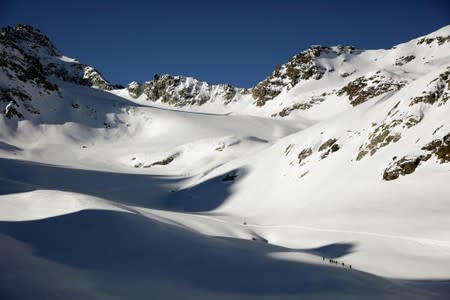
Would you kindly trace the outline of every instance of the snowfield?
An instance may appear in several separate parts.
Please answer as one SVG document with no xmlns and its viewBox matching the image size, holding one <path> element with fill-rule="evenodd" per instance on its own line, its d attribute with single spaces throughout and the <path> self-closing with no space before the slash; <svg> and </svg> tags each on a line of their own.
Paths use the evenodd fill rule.
<svg viewBox="0 0 450 300">
<path fill-rule="evenodd" d="M 15 64 L 1 66 L 0 165 L 0 297 L 6 299 L 310 299 L 447 299 L 450 295 L 450 134 L 450 26 L 387 50 L 361 50 L 339 47 L 314 49 L 286 64 L 251 91 L 223 86 L 211 86 L 191 78 L 162 77 L 143 84 L 134 83 L 127 88 L 112 87 L 97 71 L 59 53 L 34 29 L 17 26 L 4 34 L 0 41 L 1 49 L 10 60 L 25 65 L 32 63 L 23 52 L 38 58 L 46 78 L 57 90 L 38 78 L 25 79 Z M 5 42 L 9 35 L 21 52 Z"/>
</svg>

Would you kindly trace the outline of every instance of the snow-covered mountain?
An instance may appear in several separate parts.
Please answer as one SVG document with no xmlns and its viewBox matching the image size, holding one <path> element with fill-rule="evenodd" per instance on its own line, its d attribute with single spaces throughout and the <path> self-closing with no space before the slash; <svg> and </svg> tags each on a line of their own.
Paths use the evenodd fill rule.
<svg viewBox="0 0 450 300">
<path fill-rule="evenodd" d="M 363 50 L 348 46 L 312 46 L 276 68 L 271 75 L 249 90 L 225 84 L 213 85 L 186 76 L 156 75 L 145 83 L 132 82 L 125 88 L 110 83 L 95 69 L 63 55 L 40 31 L 24 24 L 0 30 L 0 253 L 0 293 L 13 298 L 55 298 L 54 294 L 66 298 L 179 298 L 195 299 L 308 298 L 326 299 L 371 298 L 448 298 L 450 269 L 450 26 L 385 50 Z"/>
</svg>

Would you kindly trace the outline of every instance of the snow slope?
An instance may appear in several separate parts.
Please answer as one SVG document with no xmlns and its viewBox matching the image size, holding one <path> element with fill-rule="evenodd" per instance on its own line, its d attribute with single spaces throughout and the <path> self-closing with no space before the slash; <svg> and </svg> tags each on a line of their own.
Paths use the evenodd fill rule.
<svg viewBox="0 0 450 300">
<path fill-rule="evenodd" d="M 300 53 L 252 89 L 246 90 L 224 85 L 213 86 L 191 78 L 163 75 L 143 84 L 133 83 L 127 89 L 113 87 L 94 69 L 62 55 L 42 33 L 26 25 L 2 30 L 0 42 L 2 53 L 1 75 L 0 158 L 0 294 L 9 299 L 124 299 L 173 298 L 204 299 L 353 299 L 447 299 L 450 293 L 450 127 L 449 116 L 450 26 L 387 50 L 359 50 L 349 46 L 324 47 L 314 46 Z"/>
</svg>

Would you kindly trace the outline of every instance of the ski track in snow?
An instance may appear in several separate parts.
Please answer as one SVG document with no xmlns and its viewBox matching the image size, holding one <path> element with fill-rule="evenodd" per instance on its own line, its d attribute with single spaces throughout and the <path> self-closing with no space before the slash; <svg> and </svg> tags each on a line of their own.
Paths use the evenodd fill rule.
<svg viewBox="0 0 450 300">
<path fill-rule="evenodd" d="M 308 226 L 294 225 L 286 225 L 252 224 L 247 222 L 246 224 L 224 220 L 215 217 L 196 214 L 187 214 L 186 215 L 198 218 L 202 218 L 210 220 L 221 223 L 234 225 L 243 227 L 244 228 L 269 228 L 292 229 L 298 229 L 312 231 L 324 232 L 341 233 L 361 235 L 367 235 L 384 238 L 394 239 L 398 239 L 416 242 L 418 243 L 450 248 L 450 241 L 436 240 L 435 239 L 419 238 L 405 236 L 385 234 L 370 232 L 343 230 L 320 228 L 312 227 Z M 143 215 L 145 214 L 141 213 L 139 208 L 136 207 L 132 209 L 128 207 L 129 211 Z M 120 205 L 119 207 L 126 209 L 123 205 Z M 173 214 L 170 211 L 169 214 Z"/>
</svg>

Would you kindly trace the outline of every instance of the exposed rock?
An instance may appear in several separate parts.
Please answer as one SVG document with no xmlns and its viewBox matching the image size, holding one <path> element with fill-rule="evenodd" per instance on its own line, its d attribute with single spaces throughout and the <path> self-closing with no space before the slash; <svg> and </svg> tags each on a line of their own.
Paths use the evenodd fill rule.
<svg viewBox="0 0 450 300">
<path fill-rule="evenodd" d="M 425 150 L 428 156 L 429 157 L 433 155 L 437 158 L 440 163 L 445 163 L 450 162 L 450 133 L 446 135 L 441 139 L 436 139 L 422 147 L 422 150 Z"/>
<path fill-rule="evenodd" d="M 203 105 L 208 101 L 212 101 L 218 99 L 225 104 L 227 104 L 236 99 L 238 93 L 244 93 L 246 89 L 239 89 L 234 87 L 229 84 L 211 85 L 205 82 L 202 82 L 190 77 L 165 75 L 159 76 L 158 74 L 153 80 L 145 82 L 142 86 L 138 87 L 134 84 L 129 91 L 130 95 L 133 96 L 133 94 L 139 95 L 142 91 L 146 96 L 147 100 L 154 101 L 160 101 L 171 105 L 180 107 L 188 105 Z"/>
<path fill-rule="evenodd" d="M 224 85 L 219 85 L 220 88 L 216 90 L 216 95 L 220 95 L 225 99 L 224 104 L 228 104 L 235 99 L 235 97 L 237 93 L 237 89 L 232 86 L 233 85 L 227 84 L 222 84 Z"/>
<path fill-rule="evenodd" d="M 66 81 L 72 82 L 77 84 L 86 85 L 105 90 L 109 90 L 114 87 L 105 80 L 97 70 L 89 66 L 74 62 L 66 61 L 61 59 L 62 55 L 50 41 L 49 39 L 38 30 L 28 25 L 22 25 L 20 24 L 13 27 L 5 27 L 0 30 L 0 44 L 4 46 L 0 55 L 0 65 L 10 69 L 9 75 L 16 75 L 18 79 L 24 82 L 33 81 L 38 84 L 43 88 L 50 91 L 58 90 L 57 86 L 48 80 L 48 76 L 54 76 Z"/>
<path fill-rule="evenodd" d="M 426 161 L 428 158 L 425 156 L 407 156 L 395 161 L 389 165 L 389 167 L 384 170 L 383 175 L 383 179 L 387 181 L 394 180 L 402 176 L 413 173 L 422 161 Z"/>
<path fill-rule="evenodd" d="M 101 75 L 97 70 L 64 57 L 56 48 L 45 35 L 38 30 L 28 25 L 18 25 L 11 27 L 0 28 L 0 70 L 6 77 L 0 84 L 0 102 L 12 103 L 7 110 L 2 106 L 3 112 L 9 116 L 19 116 L 23 118 L 41 113 L 32 104 L 32 95 L 53 95 L 60 96 L 59 87 L 51 81 L 53 77 L 77 84 L 89 86 L 105 90 L 109 90 L 113 88 Z"/>
<path fill-rule="evenodd" d="M 387 116 L 392 116 L 390 115 L 394 116 L 397 112 L 398 114 L 398 110 L 397 109 L 400 103 L 400 101 L 398 101 L 391 109 L 388 113 Z"/>
<path fill-rule="evenodd" d="M 404 123 L 404 127 L 406 128 L 410 128 L 416 125 L 422 121 L 423 117 L 423 115 L 418 116 L 416 115 L 411 115 L 407 117 L 405 122 Z"/>
<path fill-rule="evenodd" d="M 413 173 L 420 164 L 420 163 L 429 159 L 434 155 L 440 163 L 446 163 L 450 162 L 450 133 L 440 139 L 436 139 L 427 144 L 421 148 L 424 152 L 424 155 L 414 156 L 405 156 L 398 160 L 394 156 L 394 162 L 389 165 L 384 171 L 383 175 L 383 179 L 388 181 L 396 179 L 401 176 Z"/>
<path fill-rule="evenodd" d="M 370 135 L 367 144 L 361 145 L 359 149 L 360 151 L 357 156 L 356 160 L 360 160 L 369 153 L 372 157 L 379 149 L 388 145 L 391 143 L 396 143 L 401 137 L 401 135 L 397 133 L 392 133 L 391 129 L 396 126 L 400 124 L 399 120 L 395 120 L 388 124 L 382 124 L 376 127 L 374 131 Z"/>
<path fill-rule="evenodd" d="M 353 74 L 354 74 L 354 70 L 353 72 L 344 72 L 339 75 L 344 78 L 345 78 Z"/>
<path fill-rule="evenodd" d="M 352 81 L 338 91 L 337 94 L 339 96 L 345 94 L 349 97 L 350 103 L 354 106 L 361 104 L 372 98 L 390 91 L 395 91 L 401 89 L 406 83 L 406 81 L 396 81 L 383 75 L 379 71 L 373 75 L 369 76 L 362 76 Z"/>
<path fill-rule="evenodd" d="M 336 143 L 337 141 L 338 140 L 333 138 L 328 140 L 321 145 L 318 150 L 321 152 L 324 152 L 321 156 L 322 159 L 326 158 L 330 153 L 337 152 L 340 148 L 340 146 Z"/>
<path fill-rule="evenodd" d="M 50 53 L 55 53 L 54 47 L 50 43 L 47 38 L 38 31 L 27 31 L 31 26 L 22 25 L 18 25 L 12 28 L 8 27 L 0 29 L 0 45 L 3 46 L 0 53 L 0 63 L 1 67 L 5 68 L 9 78 L 12 80 L 18 80 L 24 82 L 28 82 L 36 85 L 43 89 L 54 91 L 58 89 L 56 85 L 48 81 L 42 64 L 37 56 L 31 55 L 35 53 L 27 48 L 29 47 L 42 45 L 45 45 L 45 49 Z M 23 43 L 28 44 L 32 44 L 24 48 Z M 31 41 L 32 37 L 36 38 L 36 41 Z"/>
<path fill-rule="evenodd" d="M 438 127 L 433 131 L 432 135 L 434 135 L 445 125 L 442 125 Z"/>
<path fill-rule="evenodd" d="M 351 46 L 346 47 L 342 46 L 335 47 L 311 46 L 310 48 L 296 55 L 287 63 L 281 66 L 277 66 L 271 75 L 256 85 L 252 90 L 252 95 L 257 106 L 263 106 L 267 101 L 271 100 L 280 94 L 284 90 L 288 90 L 290 89 L 302 80 L 306 80 L 313 79 L 317 80 L 321 79 L 326 72 L 333 72 L 334 69 L 327 70 L 326 68 L 320 65 L 317 59 L 322 56 L 331 57 L 336 57 L 343 54 L 348 54 L 359 53 Z"/>
<path fill-rule="evenodd" d="M 128 89 L 127 87 L 128 92 L 131 97 L 135 98 L 139 97 L 142 93 L 143 91 L 140 84 L 138 82 L 134 81 L 130 83 L 129 82 Z"/>
<path fill-rule="evenodd" d="M 18 88 L 0 88 L 0 102 L 18 102 L 29 101 L 31 100 L 31 96 L 23 90 L 22 89 L 17 87 Z"/>
<path fill-rule="evenodd" d="M 154 162 L 148 165 L 145 165 L 142 167 L 147 168 L 148 168 L 159 165 L 167 165 L 174 161 L 176 157 L 180 156 L 178 155 L 180 154 L 176 153 L 162 160 Z"/>
<path fill-rule="evenodd" d="M 31 96 L 19 87 L 16 88 L 0 88 L 0 102 L 8 102 L 7 106 L 3 111 L 3 113 L 6 117 L 11 119 L 12 117 L 16 116 L 20 119 L 24 118 L 24 113 L 27 112 L 33 114 L 41 114 L 37 109 L 36 110 L 30 102 L 31 100 Z"/>
<path fill-rule="evenodd" d="M 16 116 L 20 119 L 24 118 L 23 117 L 23 115 L 18 111 L 15 103 L 13 102 L 9 102 L 9 103 L 6 107 L 3 113 L 8 119 L 10 119 Z"/>
<path fill-rule="evenodd" d="M 430 38 L 429 37 L 425 37 L 421 39 L 416 43 L 419 45 L 425 44 L 429 45 L 435 42 L 437 42 L 439 46 L 440 46 L 450 41 L 450 36 L 439 36 Z"/>
<path fill-rule="evenodd" d="M 299 164 L 301 164 L 304 160 L 305 159 L 311 155 L 312 155 L 312 149 L 310 148 L 306 148 L 302 150 L 298 155 Z"/>
<path fill-rule="evenodd" d="M 410 55 L 408 56 L 402 56 L 396 59 L 394 65 L 398 66 L 402 66 L 410 62 L 416 58 L 414 55 Z"/>
<path fill-rule="evenodd" d="M 302 178 L 306 176 L 308 173 L 309 175 L 309 171 L 310 170 L 306 171 L 300 175 L 300 178 Z"/>
<path fill-rule="evenodd" d="M 309 101 L 302 103 L 296 103 L 288 107 L 283 108 L 280 112 L 271 115 L 272 117 L 276 117 L 277 115 L 281 117 L 285 117 L 289 115 L 292 111 L 299 110 L 305 110 L 309 109 L 315 105 L 324 101 L 325 101 L 325 97 L 312 97 Z"/>
<path fill-rule="evenodd" d="M 18 41 L 26 45 L 28 50 L 36 53 L 39 51 L 45 51 L 48 55 L 53 56 L 61 55 L 59 51 L 56 48 L 50 41 L 40 30 L 33 27 L 29 25 L 22 24 L 18 24 L 13 27 L 8 26 L 0 29 L 0 40 L 5 43 L 9 46 L 13 46 Z"/>
<path fill-rule="evenodd" d="M 89 86 L 103 90 L 111 90 L 114 88 L 109 82 L 105 80 L 98 70 L 95 69 L 89 66 L 84 66 L 83 68 L 84 70 L 83 79 L 86 80 Z"/>
<path fill-rule="evenodd" d="M 450 97 L 449 89 L 450 81 L 450 67 L 448 67 L 446 72 L 441 73 L 438 77 L 431 81 L 428 85 L 428 91 L 422 91 L 423 95 L 413 98 L 412 99 L 409 105 L 412 106 L 416 104 L 422 103 L 434 105 L 433 104 L 439 101 L 438 106 L 440 106 L 446 103 Z"/>
<path fill-rule="evenodd" d="M 289 144 L 286 148 L 284 152 L 285 155 L 287 156 L 291 151 L 294 147 L 294 146 L 293 144 Z"/>
</svg>

